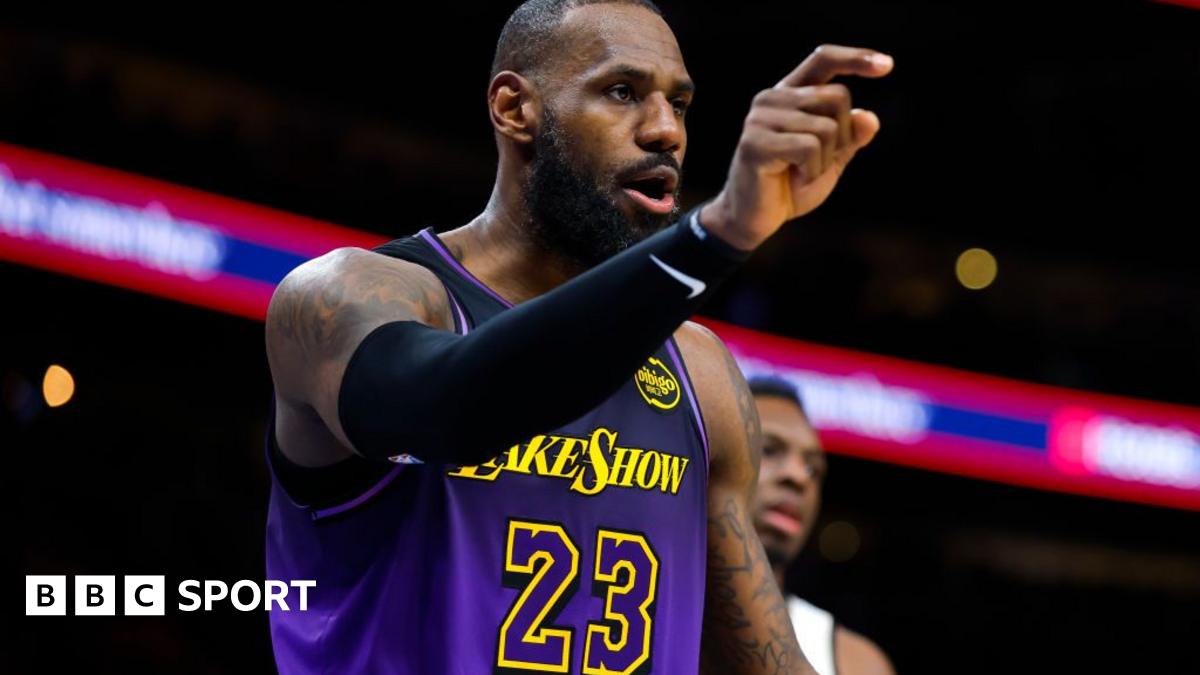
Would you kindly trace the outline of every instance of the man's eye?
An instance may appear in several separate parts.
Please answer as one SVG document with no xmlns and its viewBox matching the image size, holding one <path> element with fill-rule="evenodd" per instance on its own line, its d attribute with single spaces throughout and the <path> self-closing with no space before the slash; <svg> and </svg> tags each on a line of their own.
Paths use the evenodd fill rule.
<svg viewBox="0 0 1200 675">
<path fill-rule="evenodd" d="M 627 85 L 622 84 L 620 85 L 615 85 L 608 90 L 609 95 L 619 101 L 626 102 L 633 99 L 633 91 L 631 87 Z"/>
<path fill-rule="evenodd" d="M 685 101 L 676 99 L 673 103 L 674 110 L 677 115 L 682 116 L 686 113 L 689 104 Z"/>
</svg>

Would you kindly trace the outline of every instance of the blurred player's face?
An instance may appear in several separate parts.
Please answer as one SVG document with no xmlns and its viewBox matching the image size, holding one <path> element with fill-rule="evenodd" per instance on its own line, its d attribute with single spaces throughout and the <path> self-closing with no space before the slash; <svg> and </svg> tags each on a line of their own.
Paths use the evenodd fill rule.
<svg viewBox="0 0 1200 675">
<path fill-rule="evenodd" d="M 774 566 L 787 565 L 798 555 L 812 529 L 820 508 L 822 482 L 827 471 L 825 455 L 818 438 L 802 411 L 794 402 L 782 397 L 765 395 L 755 397 L 761 421 L 764 441 L 754 522 L 768 556 Z"/>
<path fill-rule="evenodd" d="M 673 34 L 662 18 L 641 7 L 605 4 L 570 9 L 558 31 L 564 42 L 545 89 L 542 123 L 534 141 L 534 155 L 524 192 L 535 234 L 546 246 L 584 267 L 590 267 L 664 227 L 679 216 L 678 198 L 686 140 L 683 113 L 691 99 L 691 84 Z"/>
</svg>

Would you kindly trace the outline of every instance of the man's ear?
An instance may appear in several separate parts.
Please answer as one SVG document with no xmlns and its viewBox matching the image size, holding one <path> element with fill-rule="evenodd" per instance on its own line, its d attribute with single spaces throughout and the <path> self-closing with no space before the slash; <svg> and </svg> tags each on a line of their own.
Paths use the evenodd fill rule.
<svg viewBox="0 0 1200 675">
<path fill-rule="evenodd" d="M 496 132 L 520 144 L 531 143 L 537 130 L 537 126 L 541 117 L 541 106 L 539 92 L 530 80 L 512 71 L 501 71 L 492 78 L 488 91 L 488 101 L 491 120 Z"/>
</svg>

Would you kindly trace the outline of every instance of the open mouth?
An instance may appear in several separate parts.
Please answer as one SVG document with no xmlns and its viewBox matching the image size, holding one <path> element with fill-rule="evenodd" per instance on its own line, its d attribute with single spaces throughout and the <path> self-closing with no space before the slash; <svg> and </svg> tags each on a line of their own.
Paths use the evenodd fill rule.
<svg viewBox="0 0 1200 675">
<path fill-rule="evenodd" d="M 652 170 L 638 174 L 622 184 L 623 191 L 639 206 L 648 211 L 658 214 L 669 214 L 675 206 L 674 192 L 678 184 L 678 177 L 675 171 L 667 167 L 659 167 Z"/>
<path fill-rule="evenodd" d="M 656 200 L 662 199 L 667 194 L 666 185 L 666 180 L 663 178 L 648 178 L 630 182 L 624 186 L 628 189 L 637 191 L 650 198 Z"/>
<path fill-rule="evenodd" d="M 768 499 L 759 513 L 759 521 L 770 530 L 786 537 L 796 536 L 803 532 L 805 521 L 801 504 L 797 499 L 783 498 L 781 499 Z"/>
<path fill-rule="evenodd" d="M 769 508 L 763 512 L 762 519 L 767 525 L 788 536 L 794 536 L 800 533 L 803 528 L 803 522 L 797 513 L 787 509 L 775 508 Z"/>
</svg>

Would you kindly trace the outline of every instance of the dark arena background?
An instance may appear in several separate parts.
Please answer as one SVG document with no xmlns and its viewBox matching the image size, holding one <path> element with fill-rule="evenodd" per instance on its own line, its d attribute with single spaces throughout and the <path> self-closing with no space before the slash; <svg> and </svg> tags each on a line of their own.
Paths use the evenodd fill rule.
<svg viewBox="0 0 1200 675">
<path fill-rule="evenodd" d="M 843 2 L 661 3 L 699 90 L 688 120 L 685 206 L 719 190 L 750 99 L 822 43 L 868 46 L 894 55 L 897 69 L 881 81 L 853 81 L 855 103 L 876 110 L 884 126 L 827 204 L 777 235 L 703 312 L 748 368 L 778 372 L 799 384 L 832 457 L 822 518 L 787 584 L 885 648 L 900 673 L 1200 673 L 1200 254 L 1193 243 L 1200 212 L 1200 12 L 1188 2 L 1033 3 Z M 67 575 L 164 574 L 170 590 L 181 579 L 262 579 L 268 479 L 261 448 L 270 393 L 261 319 L 272 285 L 296 263 L 341 244 L 366 245 L 433 225 L 442 231 L 469 221 L 488 200 L 496 155 L 483 101 L 491 53 L 511 3 L 429 3 L 376 10 L 297 6 L 263 21 L 189 4 L 154 10 L 137 26 L 112 15 L 0 21 L 0 274 L 5 303 L 0 344 L 2 442 L 13 496 L 19 575 Z M 265 611 L 179 612 L 164 617 L 21 617 L 0 662 L 2 672 L 262 673 L 274 671 Z M 34 217 L 51 202 L 65 210 L 61 222 Z M 129 242 L 131 227 L 159 233 Z"/>
</svg>

